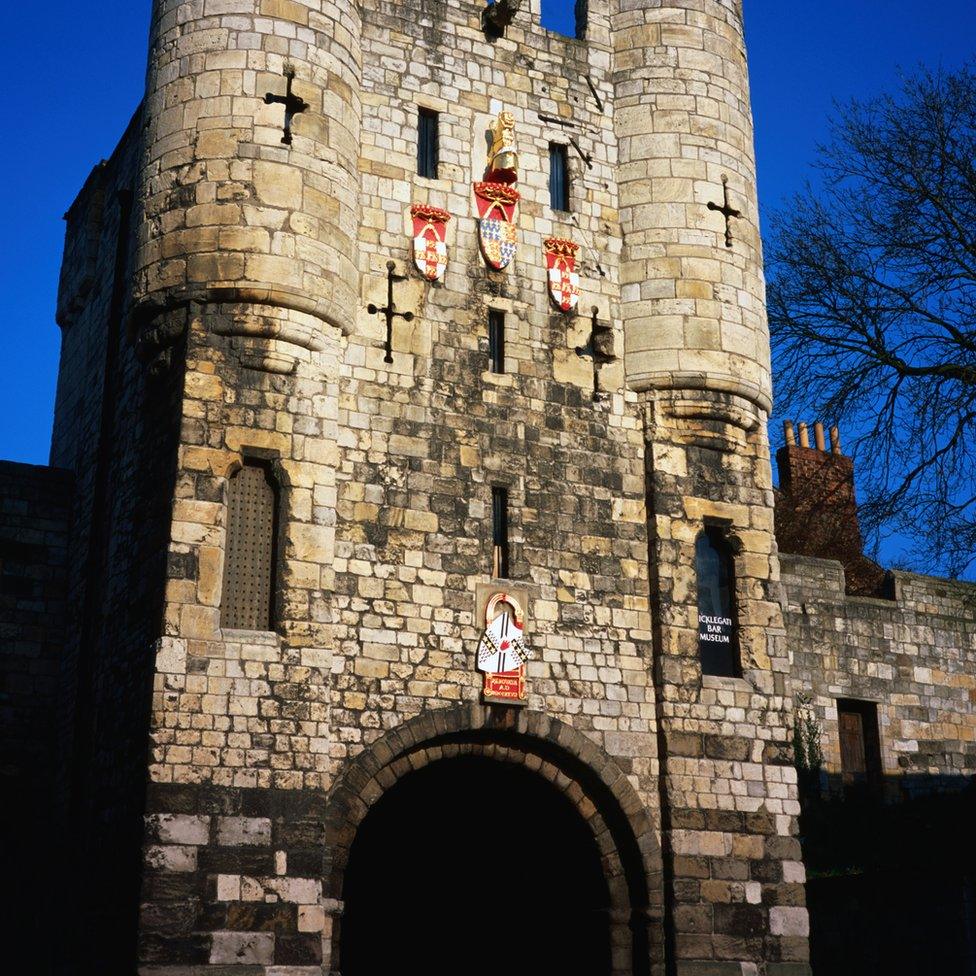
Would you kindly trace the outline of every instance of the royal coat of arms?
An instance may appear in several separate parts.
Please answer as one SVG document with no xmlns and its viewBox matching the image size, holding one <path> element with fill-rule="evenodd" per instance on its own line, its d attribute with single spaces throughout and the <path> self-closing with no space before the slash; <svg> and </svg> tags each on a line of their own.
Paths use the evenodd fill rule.
<svg viewBox="0 0 976 976">
<path fill-rule="evenodd" d="M 501 592 L 495 594 L 488 600 L 486 608 L 486 627 L 479 645 L 477 657 L 477 667 L 484 675 L 484 694 L 486 699 L 517 702 L 524 701 L 526 697 L 525 671 L 528 656 L 523 634 L 524 619 L 521 607 L 516 599 L 508 593 Z"/>
<path fill-rule="evenodd" d="M 575 309 L 579 300 L 580 288 L 579 274 L 576 270 L 576 256 L 580 246 L 568 240 L 557 238 L 549 238 L 544 241 L 544 251 L 548 274 L 548 286 L 550 295 L 555 304 L 564 312 L 568 313 Z"/>
<path fill-rule="evenodd" d="M 440 280 L 445 273 L 448 261 L 448 252 L 446 240 L 446 228 L 451 216 L 448 212 L 425 204 L 414 204 L 411 208 L 413 228 L 414 259 L 416 266 L 423 276 L 430 281 Z"/>
<path fill-rule="evenodd" d="M 474 189 L 479 215 L 479 240 L 484 258 L 493 269 L 502 270 L 508 266 L 516 255 L 518 238 L 515 215 L 519 199 L 519 192 L 507 184 L 485 181 L 474 184 Z"/>
</svg>

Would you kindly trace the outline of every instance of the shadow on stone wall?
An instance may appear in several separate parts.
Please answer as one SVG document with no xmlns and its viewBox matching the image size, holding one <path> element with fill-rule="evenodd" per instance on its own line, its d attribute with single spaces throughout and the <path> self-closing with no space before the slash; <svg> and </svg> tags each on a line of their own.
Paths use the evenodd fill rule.
<svg viewBox="0 0 976 976">
<path fill-rule="evenodd" d="M 808 874 L 807 895 L 811 921 L 811 962 L 817 976 L 882 973 L 886 976 L 976 976 L 976 782 L 970 777 L 889 777 L 873 784 L 842 785 L 838 776 L 825 783 L 802 783 L 801 837 Z"/>
</svg>

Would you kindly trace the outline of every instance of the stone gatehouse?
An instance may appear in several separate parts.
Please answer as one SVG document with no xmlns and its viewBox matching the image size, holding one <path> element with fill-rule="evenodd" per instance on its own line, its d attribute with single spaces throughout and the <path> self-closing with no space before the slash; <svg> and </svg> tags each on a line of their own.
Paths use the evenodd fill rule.
<svg viewBox="0 0 976 976">
<path fill-rule="evenodd" d="M 774 494 L 767 426 L 772 391 L 741 0 L 593 0 L 579 4 L 576 39 L 541 28 L 538 0 L 155 0 L 146 95 L 112 157 L 97 166 L 70 210 L 57 314 L 63 340 L 50 469 L 0 465 L 4 698 L 12 829 L 26 840 L 14 861 L 30 879 L 10 910 L 37 972 L 168 976 L 301 976 L 468 972 L 710 976 L 803 976 L 811 971 L 794 733 L 802 726 L 821 744 L 811 787 L 828 795 L 880 783 L 890 798 L 964 788 L 976 765 L 976 596 L 972 587 L 874 569 L 863 562 L 847 459 L 806 442 L 783 449 L 781 491 Z M 517 628 L 525 660 L 482 655 L 495 625 Z M 819 503 L 847 528 L 842 539 L 802 531 Z M 795 554 L 779 556 L 775 533 L 786 531 Z M 850 487 L 840 504 L 824 485 Z"/>
</svg>

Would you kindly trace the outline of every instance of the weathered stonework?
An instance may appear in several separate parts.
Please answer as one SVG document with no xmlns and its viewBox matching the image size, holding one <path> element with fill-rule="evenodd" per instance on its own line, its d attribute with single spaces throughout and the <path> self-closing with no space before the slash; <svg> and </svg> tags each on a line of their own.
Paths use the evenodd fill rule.
<svg viewBox="0 0 976 976">
<path fill-rule="evenodd" d="M 967 584 L 898 572 L 894 573 L 894 600 L 846 596 L 843 570 L 837 562 L 784 556 L 784 582 L 788 596 L 786 619 L 793 642 L 793 672 L 795 689 L 808 692 L 824 730 L 825 774 L 840 774 L 836 699 L 854 699 L 877 703 L 883 773 L 892 799 L 911 793 L 957 789 L 976 773 L 976 725 L 973 715 L 976 698 L 976 588 Z"/>
<path fill-rule="evenodd" d="M 552 785 L 590 832 L 607 877 L 608 971 L 617 976 L 802 976 L 809 971 L 796 772 L 792 765 L 793 693 L 812 685 L 829 733 L 831 690 L 891 698 L 891 753 L 954 776 L 971 768 L 974 721 L 966 668 L 974 639 L 963 588 L 944 618 L 923 606 L 937 590 L 904 577 L 913 608 L 845 600 L 835 564 L 789 558 L 788 591 L 780 584 L 767 428 L 771 384 L 741 5 L 735 0 L 590 0 L 585 39 L 567 39 L 541 29 L 537 0 L 517 6 L 505 29 L 485 32 L 482 3 L 465 0 L 156 0 L 146 100 L 113 158 L 96 169 L 70 213 L 58 314 L 64 337 L 52 461 L 75 475 L 67 593 L 75 609 L 62 654 L 64 860 L 91 882 L 61 952 L 61 971 L 139 972 L 144 976 L 310 976 L 341 971 L 344 875 L 357 834 L 373 808 L 413 772 L 466 755 L 523 767 Z M 229 481 L 247 461 L 265 464 L 279 490 L 273 631 L 231 630 L 221 622 Z M 701 675 L 694 543 L 706 525 L 720 525 L 734 548 L 741 678 Z M 488 270 L 479 249 L 472 185 L 485 174 L 490 126 L 502 109 L 514 113 L 520 161 L 519 255 L 505 273 Z M 514 589 L 525 603 L 529 693 L 524 708 L 484 705 L 475 662 L 487 585 Z M 449 265 L 441 282 L 428 283 L 413 266 L 412 203 L 448 210 Z M 553 236 L 581 244 L 578 314 L 562 315 L 550 302 L 542 241 Z M 508 489 L 511 579 L 492 581 L 492 487 Z M 570 140 L 571 215 L 549 206 L 548 143 Z M 416 176 L 418 109 L 440 112 L 437 178 Z M 505 373 L 488 369 L 488 310 L 506 313 Z M 595 400 L 593 361 L 584 355 L 595 315 L 612 330 Z M 308 108 L 291 119 L 292 144 L 283 144 L 284 109 L 263 96 L 284 93 L 286 71 Z M 387 364 L 383 317 L 389 261 L 399 275 L 396 320 Z M 857 668 L 821 650 L 830 641 L 858 646 Z M 894 669 L 878 662 L 895 645 L 905 660 Z M 720 214 L 726 180 L 734 218 Z M 913 695 L 940 715 L 921 719 Z"/>
</svg>

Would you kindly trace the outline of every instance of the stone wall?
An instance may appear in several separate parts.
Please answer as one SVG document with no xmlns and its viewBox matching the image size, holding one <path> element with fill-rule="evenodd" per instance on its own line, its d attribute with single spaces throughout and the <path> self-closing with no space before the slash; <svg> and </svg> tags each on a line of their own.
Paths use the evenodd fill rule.
<svg viewBox="0 0 976 976">
<path fill-rule="evenodd" d="M 175 445 L 182 380 L 180 373 L 149 369 L 131 340 L 127 325 L 133 237 L 133 201 L 140 148 L 141 115 L 138 111 L 113 156 L 96 167 L 67 216 L 66 247 L 58 300 L 62 345 L 51 453 L 52 463 L 74 473 L 75 514 L 66 594 L 71 610 L 62 663 L 62 695 L 55 715 L 61 758 L 56 791 L 58 826 L 52 841 L 60 873 L 85 879 L 85 896 L 64 919 L 61 966 L 71 972 L 96 959 L 105 969 L 121 971 L 134 954 L 140 844 L 154 645 L 159 636 L 166 565 L 165 539 L 172 509 Z"/>
<path fill-rule="evenodd" d="M 841 563 L 808 557 L 782 556 L 787 631 L 793 659 L 793 689 L 806 697 L 799 714 L 809 715 L 819 727 L 824 768 L 805 785 L 803 811 L 804 858 L 810 872 L 811 952 L 815 971 L 970 972 L 976 964 L 976 939 L 971 918 L 976 859 L 972 828 L 976 809 L 976 586 L 910 574 L 893 573 L 893 600 L 850 596 Z M 881 768 L 865 778 L 842 775 L 837 699 L 870 702 L 869 720 L 876 708 Z"/>
<path fill-rule="evenodd" d="M 128 970 L 137 950 L 145 976 L 173 976 L 236 965 L 250 974 L 314 973 L 335 964 L 334 922 L 342 915 L 342 860 L 369 805 L 411 768 L 469 750 L 533 768 L 569 795 L 599 845 L 613 883 L 613 974 L 662 972 L 666 947 L 682 974 L 805 973 L 806 919 L 797 850 L 795 778 L 789 768 L 788 655 L 778 610 L 767 433 L 768 363 L 741 8 L 734 0 L 590 0 L 585 42 L 544 32 L 533 0 L 497 40 L 485 37 L 481 2 L 307 0 L 156 0 L 146 108 L 113 160 L 94 174 L 71 215 L 60 306 L 65 339 L 53 457 L 77 473 L 80 517 L 71 587 L 81 615 L 67 657 L 73 766 L 70 819 L 95 896 L 80 916 L 81 958 Z M 233 632 L 221 624 L 227 481 L 248 458 L 268 465 L 280 489 L 274 630 Z M 706 520 L 718 520 L 735 540 L 743 677 L 723 685 L 703 681 L 697 661 L 693 542 Z M 487 131 L 502 109 L 514 113 L 519 154 L 519 254 L 507 272 L 489 271 L 479 251 L 472 187 L 487 167 Z M 525 709 L 483 708 L 475 657 L 486 591 L 513 589 L 525 604 L 529 691 Z M 412 267 L 411 203 L 447 209 L 450 261 L 443 282 L 427 283 Z M 543 240 L 554 235 L 580 244 L 581 295 L 577 315 L 558 313 L 547 293 Z M 509 491 L 510 579 L 492 581 L 492 487 Z M 440 167 L 435 180 L 415 175 L 418 109 L 440 112 Z M 549 143 L 569 148 L 572 215 L 549 207 Z M 593 361 L 584 354 L 593 318 L 610 326 L 613 350 L 595 399 Z M 486 322 L 491 309 L 506 313 L 506 372 L 489 371 Z M 387 363 L 384 322 L 367 308 L 386 304 L 389 262 L 408 279 L 395 285 L 398 318 Z M 308 103 L 283 144 L 283 107 L 266 102 L 294 71 L 294 92 Z M 134 949 L 135 846 L 143 845 L 139 950 Z M 131 236 L 117 191 L 134 188 Z M 727 177 L 732 225 L 707 204 L 721 204 Z"/>
<path fill-rule="evenodd" d="M 54 740 L 53 708 L 57 698 L 58 678 L 66 618 L 66 578 L 72 510 L 72 475 L 60 469 L 0 462 L 0 615 L 4 653 L 0 661 L 0 744 L 0 769 L 8 784 L 4 794 L 14 798 L 26 784 L 47 784 L 53 764 Z"/>
<path fill-rule="evenodd" d="M 548 34 L 525 18 L 492 45 L 481 30 L 478 4 L 370 4 L 364 10 L 362 181 L 358 297 L 341 308 L 340 325 L 274 302 L 198 304 L 190 317 L 177 495 L 169 560 L 182 571 L 168 583 L 163 639 L 157 657 L 150 774 L 155 784 L 148 809 L 153 824 L 184 813 L 195 790 L 200 811 L 223 788 L 230 806 L 244 790 L 303 790 L 309 800 L 335 787 L 354 759 L 421 715 L 479 702 L 482 683 L 473 659 L 481 629 L 476 600 L 491 576 L 491 487 L 509 488 L 512 579 L 499 584 L 525 594 L 530 652 L 528 709 L 565 722 L 623 771 L 640 803 L 627 805 L 630 816 L 657 808 L 654 708 L 650 668 L 642 434 L 634 395 L 623 390 L 619 364 L 603 369 L 606 400 L 594 403 L 592 366 L 574 351 L 588 341 L 590 311 L 613 323 L 619 234 L 616 218 L 607 13 L 591 3 L 589 45 Z M 277 631 L 258 634 L 220 628 L 226 479 L 249 453 L 271 460 L 282 490 Z M 486 168 L 485 132 L 501 108 L 515 112 L 521 163 L 520 251 L 515 265 L 504 275 L 487 270 L 478 250 L 471 186 Z M 204 859 L 182 861 L 179 871 L 203 900 L 199 912 L 175 922 L 165 909 L 175 890 L 155 885 L 157 836 L 147 846 L 144 962 L 174 964 L 185 940 L 245 940 L 250 922 L 243 892 L 221 908 Z M 408 210 L 413 201 L 449 209 L 450 263 L 444 283 L 428 285 L 415 275 L 396 289 L 397 307 L 417 314 L 393 332 L 393 364 L 383 363 L 384 324 L 365 307 L 386 302 L 386 262 L 408 273 L 412 260 Z M 555 311 L 547 294 L 542 239 L 574 236 L 600 256 L 583 262 L 582 315 L 569 318 Z M 307 222 L 308 193 L 286 197 L 225 166 L 215 194 L 238 194 L 249 220 L 270 228 Z M 239 46 L 298 58 L 305 36 L 284 42 L 305 5 L 279 5 L 277 22 L 236 11 L 212 26 L 237 32 Z M 591 161 L 574 160 L 573 207 L 585 234 L 547 204 L 548 143 L 572 134 Z M 420 106 L 441 111 L 441 169 L 435 181 L 416 177 L 416 117 Z M 487 356 L 488 309 L 506 311 L 506 374 L 491 374 Z M 295 119 L 293 152 L 303 159 L 318 131 L 312 112 Z M 280 153 L 280 130 L 254 129 L 254 142 Z M 182 178 L 200 177 L 196 193 L 220 166 L 210 157 Z M 289 917 L 279 932 L 313 931 L 314 920 Z M 176 311 L 156 315 L 150 326 L 165 332 Z M 290 859 L 279 883 L 298 883 L 297 866 Z M 282 962 L 278 949 L 260 965 Z M 588 76 L 603 107 L 584 84 Z M 229 67 L 225 84 L 239 84 Z"/>
<path fill-rule="evenodd" d="M 877 702 L 883 772 L 893 796 L 963 786 L 976 771 L 976 586 L 900 572 L 894 573 L 894 600 L 846 596 L 843 568 L 835 561 L 782 555 L 783 580 L 788 602 L 785 618 L 793 659 L 794 690 L 810 694 L 817 719 L 822 723 L 826 774 L 840 773 L 837 698 Z"/>
</svg>

